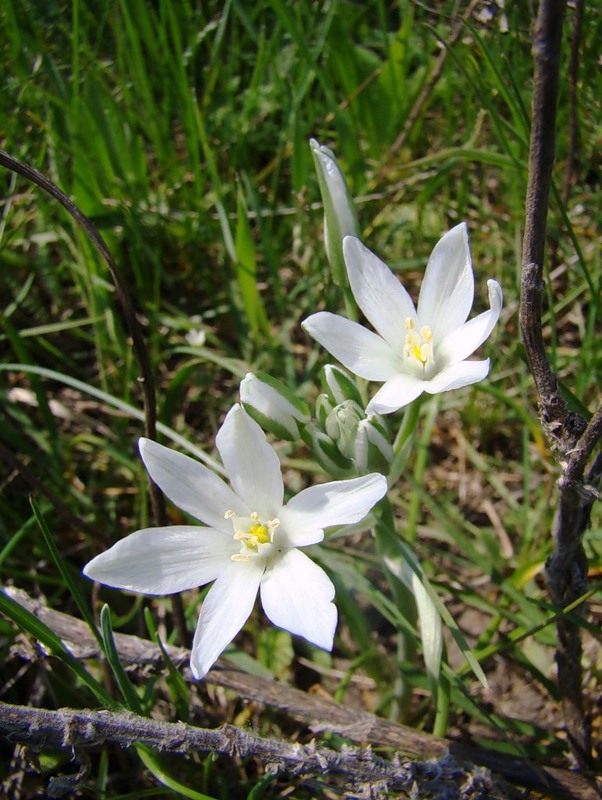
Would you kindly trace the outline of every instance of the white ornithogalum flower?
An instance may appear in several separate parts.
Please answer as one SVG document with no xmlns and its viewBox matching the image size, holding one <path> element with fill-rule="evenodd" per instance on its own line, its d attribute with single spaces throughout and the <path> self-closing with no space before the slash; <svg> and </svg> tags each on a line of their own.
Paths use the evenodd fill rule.
<svg viewBox="0 0 602 800">
<path fill-rule="evenodd" d="M 464 222 L 446 233 L 435 246 L 427 265 L 416 308 L 402 284 L 389 268 L 355 237 L 345 236 L 343 250 L 351 288 L 357 304 L 377 333 L 354 322 L 329 312 L 320 312 L 309 317 L 303 324 L 304 329 L 353 373 L 365 379 L 385 383 L 368 404 L 367 411 L 387 414 L 407 405 L 424 392 L 435 394 L 474 383 L 485 378 L 489 370 L 489 359 L 482 361 L 466 360 L 489 336 L 500 316 L 503 300 L 501 287 L 496 280 L 488 280 L 490 309 L 467 322 L 474 300 L 474 277 L 466 227 Z"/>
<path fill-rule="evenodd" d="M 386 478 L 377 474 L 344 481 L 326 483 L 305 489 L 285 504 L 283 483 L 278 458 L 259 426 L 238 404 L 229 411 L 215 441 L 231 485 L 196 460 L 144 438 L 140 440 L 140 453 L 151 478 L 176 505 L 208 526 L 183 525 L 144 529 L 131 534 L 88 563 L 83 572 L 90 578 L 113 587 L 157 596 L 183 591 L 214 581 L 202 605 L 192 649 L 191 668 L 196 679 L 202 678 L 241 628 L 251 612 L 258 592 L 265 612 L 271 622 L 323 648 L 331 650 L 337 620 L 333 585 L 325 573 L 298 548 L 322 542 L 325 527 L 355 523 L 361 520 L 386 492 Z"/>
</svg>

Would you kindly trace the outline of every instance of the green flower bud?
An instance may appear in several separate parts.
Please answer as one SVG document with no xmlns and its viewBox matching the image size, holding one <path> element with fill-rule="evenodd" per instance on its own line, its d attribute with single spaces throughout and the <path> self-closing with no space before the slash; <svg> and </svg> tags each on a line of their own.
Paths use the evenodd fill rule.
<svg viewBox="0 0 602 800">
<path fill-rule="evenodd" d="M 363 403 L 361 394 L 353 378 L 345 370 L 333 365 L 327 365 L 321 370 L 320 377 L 324 390 L 328 393 L 334 404 L 339 404 L 347 400 L 352 400 L 363 408 Z"/>
<path fill-rule="evenodd" d="M 364 413 L 362 409 L 358 404 L 351 400 L 347 400 L 335 407 L 329 415 L 326 422 L 326 432 L 337 445 L 341 453 L 348 458 L 353 458 L 354 450 L 354 443 L 357 427 L 360 422 L 364 417 Z"/>
<path fill-rule="evenodd" d="M 343 477 L 349 474 L 353 466 L 351 459 L 345 457 L 340 451 L 337 445 L 329 436 L 319 429 L 312 430 L 312 442 L 314 455 L 323 468 L 333 477 Z"/>
<path fill-rule="evenodd" d="M 365 419 L 361 420 L 356 428 L 353 446 L 353 460 L 359 474 L 367 474 L 371 472 L 378 472 L 387 475 L 394 458 L 394 452 L 390 440 L 389 432 L 383 419 L 377 415 L 370 415 Z"/>
<path fill-rule="evenodd" d="M 324 233 L 326 254 L 331 268 L 334 282 L 340 286 L 348 286 L 347 274 L 342 249 L 343 238 L 347 235 L 359 236 L 359 228 L 355 208 L 343 175 L 331 150 L 312 139 L 310 143 L 324 208 Z"/>
<path fill-rule="evenodd" d="M 315 409 L 316 418 L 318 425 L 323 431 L 326 430 L 327 419 L 333 410 L 334 406 L 328 394 L 322 393 L 316 398 Z"/>
<path fill-rule="evenodd" d="M 279 438 L 291 441 L 297 440 L 301 434 L 301 428 L 310 421 L 309 407 L 297 397 L 286 385 L 264 373 L 248 373 L 240 384 L 240 396 L 242 404 L 249 415 L 265 430 L 271 432 Z"/>
</svg>

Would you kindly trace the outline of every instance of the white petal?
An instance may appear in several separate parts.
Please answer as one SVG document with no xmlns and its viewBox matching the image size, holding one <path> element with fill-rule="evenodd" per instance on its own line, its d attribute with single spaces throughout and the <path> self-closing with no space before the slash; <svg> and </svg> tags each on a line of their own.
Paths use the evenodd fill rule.
<svg viewBox="0 0 602 800">
<path fill-rule="evenodd" d="M 387 491 L 387 480 L 380 474 L 373 473 L 368 475 L 348 480 L 330 482 L 309 487 L 292 498 L 280 514 L 282 529 L 288 543 L 293 546 L 306 546 L 322 540 L 323 528 L 335 525 L 352 524 L 362 519 Z"/>
<path fill-rule="evenodd" d="M 261 583 L 260 591 L 261 601 L 265 612 L 272 623 L 306 639 L 316 645 L 328 650 L 332 649 L 334 634 L 337 622 L 337 610 L 332 601 L 335 593 L 333 584 L 323 570 L 315 564 L 304 554 L 298 550 L 292 549 L 276 562 L 273 567 L 266 572 Z"/>
<path fill-rule="evenodd" d="M 435 246 L 429 259 L 422 284 L 418 304 L 418 316 L 421 325 L 430 325 L 435 342 L 466 321 L 474 300 L 474 279 L 466 223 L 461 223 L 444 235 Z"/>
<path fill-rule="evenodd" d="M 309 317 L 302 323 L 302 327 L 331 354 L 353 373 L 368 380 L 383 381 L 399 370 L 399 358 L 388 343 L 378 335 L 358 324 L 343 317 L 327 312 L 319 312 Z M 400 347 L 404 344 L 402 339 Z"/>
<path fill-rule="evenodd" d="M 488 280 L 490 310 L 482 313 L 449 333 L 437 347 L 436 352 L 437 362 L 443 364 L 452 364 L 462 361 L 470 355 L 489 337 L 501 314 L 503 299 L 502 288 L 496 280 Z"/>
<path fill-rule="evenodd" d="M 416 311 L 412 300 L 400 281 L 384 263 L 355 237 L 345 237 L 342 245 L 350 283 L 356 301 L 370 323 L 393 348 L 399 348 L 403 344 L 407 332 L 404 321 L 409 317 L 415 319 Z"/>
<path fill-rule="evenodd" d="M 152 479 L 169 499 L 180 508 L 213 528 L 230 531 L 231 523 L 224 522 L 225 511 L 234 510 L 238 515 L 248 516 L 249 510 L 230 488 L 213 472 L 196 460 L 161 445 L 149 439 L 141 438 L 139 442 L 139 448 L 142 459 Z"/>
<path fill-rule="evenodd" d="M 112 587 L 153 595 L 163 595 L 187 590 L 212 581 L 231 563 L 230 556 L 239 549 L 232 536 L 228 536 L 220 531 L 196 526 L 169 526 L 139 530 L 113 545 L 109 550 L 97 556 L 84 567 L 84 574 L 91 579 Z"/>
<path fill-rule="evenodd" d="M 434 394 L 455 389 L 481 381 L 488 375 L 490 363 L 489 359 L 482 361 L 464 361 L 449 367 L 439 373 L 431 380 L 424 383 L 424 391 L 430 394 Z"/>
<path fill-rule="evenodd" d="M 191 669 L 195 679 L 201 679 L 209 670 L 222 652 L 240 630 L 249 616 L 253 607 L 264 568 L 260 559 L 251 559 L 247 562 L 232 562 L 216 581 L 209 591 L 203 603 L 193 643 L 191 657 Z"/>
<path fill-rule="evenodd" d="M 239 404 L 235 404 L 228 413 L 225 420 L 216 437 L 216 444 L 233 488 L 251 510 L 266 518 L 275 517 L 283 503 L 284 490 L 279 459 L 274 449 L 270 446 L 262 429 L 244 410 Z"/>
<path fill-rule="evenodd" d="M 425 389 L 425 381 L 405 373 L 398 373 L 388 380 L 379 390 L 369 403 L 366 410 L 369 413 L 388 414 L 406 406 L 418 397 Z"/>
</svg>

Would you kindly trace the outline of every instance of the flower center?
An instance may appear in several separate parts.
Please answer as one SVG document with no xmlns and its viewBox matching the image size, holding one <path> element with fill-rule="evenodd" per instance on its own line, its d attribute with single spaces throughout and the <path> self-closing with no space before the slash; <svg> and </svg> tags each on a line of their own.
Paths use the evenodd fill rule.
<svg viewBox="0 0 602 800">
<path fill-rule="evenodd" d="M 230 510 L 225 513 L 225 519 L 232 519 L 234 531 L 233 538 L 241 544 L 240 552 L 231 556 L 232 561 L 247 561 L 258 556 L 267 557 L 271 551 L 274 533 L 280 522 L 277 518 L 263 522 L 257 512 L 253 512 L 249 517 L 238 517 L 235 512 Z"/>
<path fill-rule="evenodd" d="M 415 321 L 409 317 L 405 321 L 405 325 L 407 332 L 403 350 L 405 359 L 417 364 L 421 365 L 423 370 L 426 371 L 426 367 L 434 362 L 433 345 L 433 336 L 430 326 L 426 325 L 422 326 L 418 332 L 415 328 Z"/>
</svg>

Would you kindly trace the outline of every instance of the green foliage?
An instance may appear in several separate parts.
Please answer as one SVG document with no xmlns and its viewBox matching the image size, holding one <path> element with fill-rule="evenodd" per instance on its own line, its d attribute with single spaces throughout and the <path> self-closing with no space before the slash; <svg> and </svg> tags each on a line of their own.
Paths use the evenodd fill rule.
<svg viewBox="0 0 602 800">
<path fill-rule="evenodd" d="M 409 457 L 400 440 L 392 500 L 396 524 L 415 549 L 412 571 L 424 576 L 423 618 L 436 609 L 453 631 L 445 652 L 425 653 L 431 680 L 441 674 L 435 705 L 412 702 L 412 722 L 442 732 L 446 723 L 494 729 L 503 746 L 537 758 L 563 750 L 552 725 L 515 719 L 478 688 L 481 668 L 494 686 L 500 663 L 512 665 L 553 708 L 554 615 L 547 606 L 542 574 L 549 551 L 556 468 L 545 451 L 517 330 L 521 228 L 525 191 L 531 79 L 531 4 L 506 4 L 507 31 L 499 19 L 467 21 L 454 41 L 454 2 L 437 3 L 435 13 L 418 3 L 286 2 L 102 0 L 14 0 L 0 5 L 1 148 L 46 173 L 100 229 L 134 298 L 158 386 L 159 435 L 219 470 L 212 456 L 215 432 L 248 369 L 261 370 L 298 389 L 299 398 L 313 404 L 324 355 L 300 331 L 299 322 L 317 309 L 340 310 L 344 299 L 330 281 L 322 241 L 322 208 L 308 140 L 313 136 L 334 150 L 355 198 L 364 241 L 400 274 L 415 298 L 429 251 L 442 233 L 462 218 L 468 221 L 478 290 L 489 276 L 501 281 L 506 295 L 502 323 L 484 350 L 493 359 L 489 382 L 442 397 L 436 418 L 428 403 L 416 412 L 420 434 Z M 140 635 L 145 630 L 143 605 L 102 589 L 100 600 L 79 572 L 85 562 L 119 538 L 148 523 L 149 489 L 135 449 L 143 419 L 139 372 L 109 274 L 75 223 L 51 200 L 20 178 L 4 174 L 0 219 L 0 462 L 4 464 L 0 502 L 0 653 L 5 656 L 19 631 L 42 644 L 51 655 L 42 674 L 23 676 L 15 655 L 0 666 L 7 701 L 27 703 L 35 690 L 39 705 L 122 706 L 181 719 L 201 713 L 193 695 L 169 659 L 166 678 L 136 679 L 119 662 L 112 628 Z M 595 234 L 601 222 L 597 58 L 602 16 L 590 3 L 583 29 L 575 180 L 564 188 L 570 154 L 568 81 L 563 79 L 548 247 L 548 299 L 543 328 L 555 367 L 572 403 L 592 412 L 602 377 L 600 330 L 602 272 Z M 317 554 L 336 582 L 341 623 L 333 660 L 326 668 L 308 648 L 303 662 L 333 676 L 327 690 L 384 712 L 392 708 L 392 679 L 400 668 L 417 698 L 430 689 L 425 670 L 403 661 L 395 645 L 400 631 L 420 650 L 420 630 L 394 604 L 369 536 L 332 536 Z M 138 756 L 159 783 L 180 797 L 278 797 L 283 782 L 246 764 L 227 768 L 210 758 L 164 762 L 142 748 Z M 78 661 L 47 626 L 10 595 L 11 584 L 85 619 L 107 653 L 111 682 L 98 664 Z M 255 668 L 295 681 L 299 643 L 253 619 L 238 645 Z M 155 783 L 126 796 L 143 770 L 130 761 L 125 781 L 110 747 L 104 747 L 85 790 L 90 797 L 152 796 Z M 305 485 L 322 471 L 312 459 L 287 447 L 280 452 L 293 484 Z M 202 724 L 232 721 L 241 708 L 235 699 L 215 694 Z M 587 545 L 594 570 L 600 570 L 601 521 L 597 511 Z M 166 607 L 157 599 L 146 616 L 151 637 L 162 644 L 166 634 L 153 613 Z M 250 711 L 247 720 L 279 736 L 280 728 Z M 428 83 L 441 52 L 447 53 L 439 79 Z M 91 609 L 110 598 L 112 618 L 104 605 L 99 625 Z M 187 598 L 189 634 L 195 626 L 194 598 Z M 362 694 L 353 681 L 359 674 L 372 687 Z M 427 100 L 414 117 L 411 110 L 424 90 Z M 201 345 L 189 337 L 193 328 L 204 331 Z M 408 570 L 392 560 L 402 581 Z M 294 797 L 316 796 L 302 787 Z"/>
</svg>

